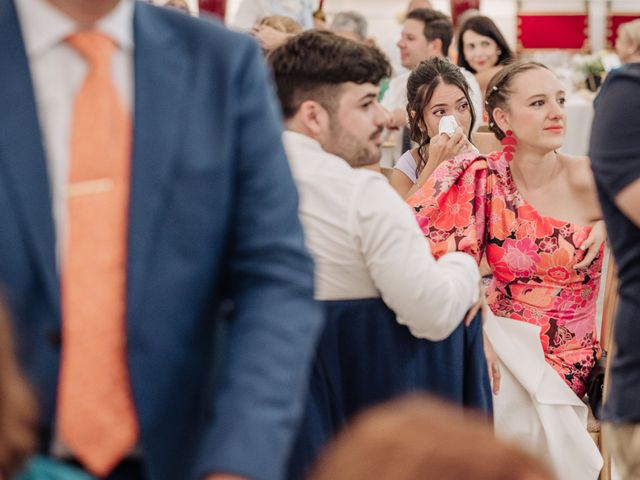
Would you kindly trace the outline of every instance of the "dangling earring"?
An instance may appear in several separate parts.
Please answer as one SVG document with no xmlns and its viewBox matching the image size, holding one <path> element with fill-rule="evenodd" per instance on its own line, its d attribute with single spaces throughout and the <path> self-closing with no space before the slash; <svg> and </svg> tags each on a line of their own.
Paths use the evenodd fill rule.
<svg viewBox="0 0 640 480">
<path fill-rule="evenodd" d="M 517 141 L 513 134 L 512 130 L 507 130 L 505 133 L 505 137 L 501 141 L 503 148 L 503 152 L 505 157 L 507 161 L 511 161 L 517 145 Z"/>
</svg>

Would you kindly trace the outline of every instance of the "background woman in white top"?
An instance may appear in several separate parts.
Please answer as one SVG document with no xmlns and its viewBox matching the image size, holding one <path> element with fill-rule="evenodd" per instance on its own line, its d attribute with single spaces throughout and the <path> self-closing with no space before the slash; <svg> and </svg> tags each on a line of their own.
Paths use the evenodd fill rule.
<svg viewBox="0 0 640 480">
<path fill-rule="evenodd" d="M 439 164 L 462 153 L 474 151 L 488 152 L 501 148 L 494 136 L 489 134 L 470 133 L 476 117 L 469 94 L 469 87 L 459 68 L 445 59 L 433 58 L 420 63 L 411 74 L 407 83 L 408 113 L 410 120 L 410 138 L 419 146 L 404 153 L 397 162 L 391 177 L 391 184 L 400 195 L 407 197 L 413 193 L 424 183 Z M 448 133 L 439 133 L 441 119 L 446 116 L 453 116 L 457 124 L 456 128 Z"/>
</svg>

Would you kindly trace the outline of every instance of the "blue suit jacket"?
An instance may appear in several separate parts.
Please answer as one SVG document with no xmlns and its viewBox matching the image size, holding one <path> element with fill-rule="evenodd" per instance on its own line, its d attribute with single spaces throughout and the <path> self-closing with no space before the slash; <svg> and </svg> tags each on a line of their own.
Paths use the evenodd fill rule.
<svg viewBox="0 0 640 480">
<path fill-rule="evenodd" d="M 259 479 L 280 479 L 302 401 L 308 365 L 321 322 L 320 312 L 312 299 L 312 261 L 306 251 L 297 214 L 297 196 L 280 139 L 280 121 L 266 77 L 259 49 L 251 39 L 229 32 L 217 24 L 136 2 L 134 18 L 135 58 L 135 107 L 131 195 L 129 213 L 127 314 L 128 362 L 141 431 L 140 446 L 150 479 L 194 479 L 211 470 L 228 471 Z M 28 65 L 13 0 L 0 0 L 0 281 L 12 313 L 21 362 L 40 399 L 42 431 L 52 433 L 60 352 L 60 291 L 55 259 L 55 235 L 45 157 Z M 227 297 L 231 306 L 226 336 L 219 335 L 218 308 Z M 214 378 L 215 359 L 222 363 Z"/>
</svg>

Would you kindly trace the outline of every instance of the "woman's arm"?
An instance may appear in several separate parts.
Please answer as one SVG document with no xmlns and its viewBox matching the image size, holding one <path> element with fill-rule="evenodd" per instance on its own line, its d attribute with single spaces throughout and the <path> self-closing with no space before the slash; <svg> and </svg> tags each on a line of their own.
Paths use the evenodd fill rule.
<svg viewBox="0 0 640 480">
<path fill-rule="evenodd" d="M 394 167 L 390 180 L 391 185 L 401 197 L 406 198 L 409 194 L 410 191 L 415 184 L 405 173 L 398 169 Z"/>
</svg>

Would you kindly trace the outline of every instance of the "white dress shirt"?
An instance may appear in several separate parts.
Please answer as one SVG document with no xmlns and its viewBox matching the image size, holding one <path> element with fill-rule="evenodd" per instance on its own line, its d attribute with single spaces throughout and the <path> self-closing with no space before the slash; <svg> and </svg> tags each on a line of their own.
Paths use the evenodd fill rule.
<svg viewBox="0 0 640 480">
<path fill-rule="evenodd" d="M 67 194 L 71 131 L 75 97 L 83 82 L 87 71 L 86 62 L 75 49 L 64 41 L 69 35 L 89 26 L 79 25 L 45 0 L 16 0 L 17 11 L 28 58 L 45 155 L 50 186 L 54 224 L 56 233 L 56 256 L 59 265 L 66 245 L 67 211 Z M 115 8 L 95 25 L 91 27 L 111 37 L 118 44 L 112 61 L 111 75 L 125 108 L 131 112 L 133 100 L 133 0 L 122 0 Z M 54 455 L 64 457 L 70 454 L 58 437 L 54 435 L 51 450 Z"/>
<path fill-rule="evenodd" d="M 467 311 L 478 300 L 480 275 L 474 258 L 460 252 L 453 252 L 435 260 L 410 208 L 392 188 L 382 174 L 366 169 L 353 169 L 343 159 L 328 153 L 313 138 L 288 130 L 284 135 L 285 146 L 300 196 L 299 210 L 305 233 L 306 243 L 315 260 L 316 298 L 320 300 L 334 300 L 380 298 L 396 313 L 398 322 L 407 326 L 414 336 L 434 340 L 446 338 L 460 323 Z"/>
<path fill-rule="evenodd" d="M 59 263 L 66 243 L 66 191 L 68 180 L 70 139 L 75 97 L 85 78 L 87 66 L 85 61 L 76 50 L 64 41 L 69 35 L 88 26 L 79 25 L 45 0 L 15 0 L 29 64 L 47 164 L 56 236 L 56 255 Z M 133 0 L 122 0 L 113 10 L 93 27 L 112 38 L 118 46 L 113 58 L 111 76 L 125 106 L 130 111 L 133 99 Z"/>
</svg>

